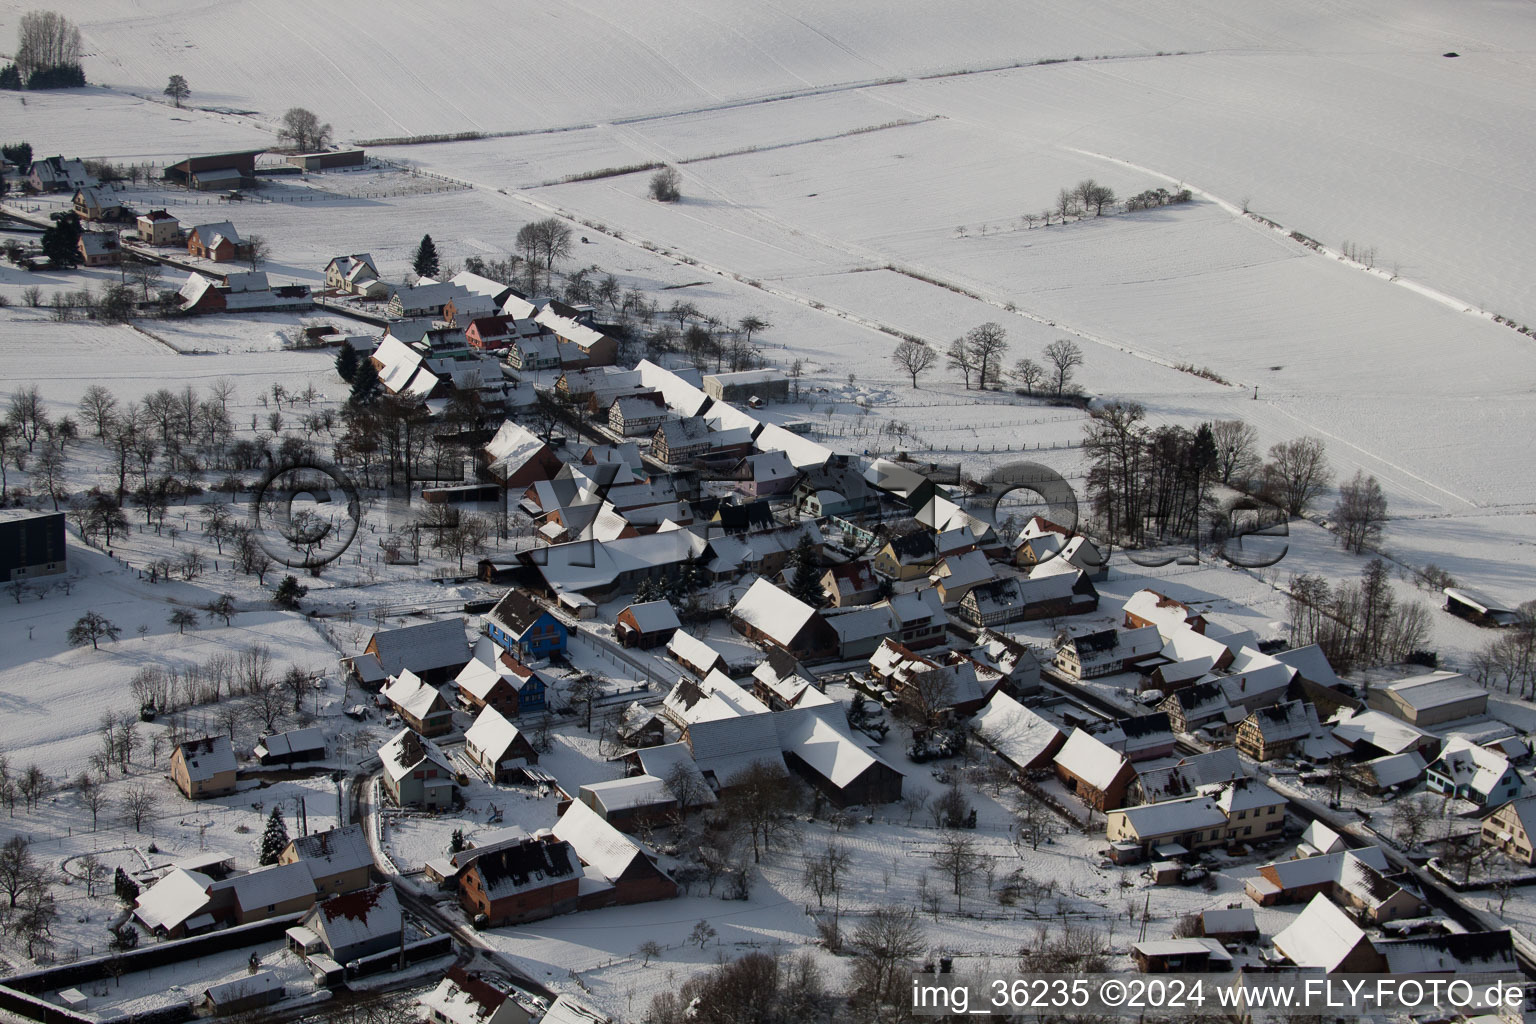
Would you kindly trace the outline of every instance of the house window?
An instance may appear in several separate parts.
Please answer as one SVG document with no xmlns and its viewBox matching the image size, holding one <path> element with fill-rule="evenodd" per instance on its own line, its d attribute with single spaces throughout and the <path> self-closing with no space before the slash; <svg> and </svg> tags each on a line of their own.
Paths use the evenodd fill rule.
<svg viewBox="0 0 1536 1024">
<path fill-rule="evenodd" d="M 1252 834 L 1252 826 L 1248 826 L 1244 828 L 1243 832 L 1244 836 Z"/>
<path fill-rule="evenodd" d="M 1238 817 L 1239 820 L 1245 819 L 1247 816 L 1247 810 L 1240 810 Z"/>
</svg>

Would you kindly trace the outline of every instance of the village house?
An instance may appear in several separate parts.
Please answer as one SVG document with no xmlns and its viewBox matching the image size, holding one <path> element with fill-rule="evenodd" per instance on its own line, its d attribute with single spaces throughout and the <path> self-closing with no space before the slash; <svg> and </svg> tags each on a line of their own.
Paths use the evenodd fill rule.
<svg viewBox="0 0 1536 1024">
<path fill-rule="evenodd" d="M 324 730 L 316 726 L 262 736 L 253 752 L 262 765 L 284 765 L 323 760 L 326 755 L 326 740 Z"/>
<path fill-rule="evenodd" d="M 325 267 L 325 288 L 330 291 L 367 300 L 381 301 L 389 297 L 390 286 L 384 281 L 370 252 L 333 257 Z"/>
<path fill-rule="evenodd" d="M 521 769 L 528 765 L 536 765 L 539 759 L 538 754 L 526 736 L 509 720 L 492 705 L 483 708 L 465 734 L 465 756 L 484 771 L 493 781 L 500 783 L 512 781 L 521 774 Z"/>
<path fill-rule="evenodd" d="M 988 626 L 1089 613 L 1098 607 L 1098 594 L 1088 576 L 1080 571 L 1064 565 L 1065 571 L 1054 571 L 1048 575 L 1033 575 L 1026 579 L 1006 578 L 972 586 L 956 608 L 956 616 L 974 626 Z"/>
<path fill-rule="evenodd" d="M 449 681 L 469 661 L 470 651 L 461 619 L 455 617 L 437 621 L 375 632 L 365 646 L 362 654 L 353 658 L 351 668 L 365 689 L 376 690 L 389 678 L 410 671 L 424 682 L 438 684 Z"/>
<path fill-rule="evenodd" d="M 1423 914 L 1424 904 L 1418 895 L 1387 877 L 1387 861 L 1379 848 L 1367 847 L 1262 865 L 1246 885 L 1247 896 L 1261 906 L 1306 902 L 1321 894 L 1335 904 L 1349 908 L 1363 920 L 1375 924 Z"/>
<path fill-rule="evenodd" d="M 1464 718 L 1486 714 L 1488 692 L 1462 674 L 1445 671 L 1437 671 L 1403 680 L 1384 686 L 1373 686 L 1367 692 L 1368 707 L 1393 715 L 1419 727 L 1429 727 Z"/>
<path fill-rule="evenodd" d="M 1519 796 L 1523 789 L 1523 781 L 1518 772 L 1504 755 L 1457 736 L 1447 741 L 1439 756 L 1426 767 L 1426 787 L 1437 792 L 1468 800 L 1483 807 L 1495 807 Z"/>
<path fill-rule="evenodd" d="M 518 843 L 487 852 L 477 857 L 461 874 L 459 880 L 459 901 L 467 914 L 491 927 L 537 920 L 577 910 L 581 874 L 570 844 L 551 835 L 544 838 L 530 837 Z"/>
<path fill-rule="evenodd" d="M 1036 569 L 1054 561 L 1064 562 L 1083 572 L 1091 578 L 1103 578 L 1107 572 L 1107 561 L 1098 547 L 1085 535 L 1036 515 L 1029 520 L 1019 534 L 1013 553 L 1014 563 L 1033 575 Z"/>
<path fill-rule="evenodd" d="M 823 707 L 804 707 L 771 714 L 785 764 L 834 806 L 841 808 L 896 802 L 901 799 L 903 774 L 869 747 L 866 740 L 854 734 L 844 721 L 840 710 L 830 714 Z"/>
<path fill-rule="evenodd" d="M 535 1024 L 542 1016 L 541 1008 L 529 1004 L 524 999 L 469 973 L 460 965 L 453 965 L 432 992 L 419 997 L 418 1003 L 425 1011 L 425 1019 L 435 1024 Z"/>
<path fill-rule="evenodd" d="M 584 868 L 579 891 L 579 908 L 583 910 L 615 905 L 628 905 L 677 897 L 679 891 L 676 883 L 656 865 L 655 857 L 628 837 L 583 802 L 577 799 L 568 806 L 552 829 L 554 838 L 567 843 Z"/>
<path fill-rule="evenodd" d="M 1332 724 L 1332 735 L 1347 746 L 1357 757 L 1368 758 L 1414 752 L 1427 759 L 1433 759 L 1442 744 L 1439 738 L 1394 716 L 1375 710 L 1358 710 L 1340 715 Z"/>
<path fill-rule="evenodd" d="M 1423 779 L 1427 763 L 1416 751 L 1408 751 L 1401 754 L 1389 755 L 1360 762 L 1349 770 L 1348 779 L 1354 787 L 1364 793 L 1375 795 L 1381 795 L 1398 790 L 1406 790 Z"/>
<path fill-rule="evenodd" d="M 621 831 L 630 832 L 660 825 L 677 812 L 678 800 L 661 778 L 644 774 L 581 785 L 575 800 L 585 805 L 604 821 Z"/>
<path fill-rule="evenodd" d="M 1247 778 L 1235 747 L 1226 747 L 1184 757 L 1174 764 L 1148 767 L 1140 770 L 1128 793 L 1129 803 L 1147 804 L 1194 795 L 1209 786 Z"/>
<path fill-rule="evenodd" d="M 178 220 L 162 208 L 138 215 L 136 225 L 138 239 L 141 243 L 158 247 L 178 244 L 181 239 L 181 230 Z"/>
<path fill-rule="evenodd" d="M 552 479 L 561 469 L 562 462 L 549 443 L 533 434 L 529 429 L 507 419 L 482 451 L 482 458 L 490 474 L 505 488 L 522 490 L 536 481 Z"/>
<path fill-rule="evenodd" d="M 759 578 L 730 611 L 730 622 L 734 629 L 749 639 L 784 650 L 801 661 L 823 660 L 834 656 L 839 648 L 838 636 L 820 612 L 790 595 L 763 578 Z"/>
<path fill-rule="evenodd" d="M 1054 758 L 1066 741 L 1066 736 L 1059 728 L 1002 691 L 993 692 L 989 701 L 972 719 L 972 729 L 978 738 L 1016 771 L 1024 773 L 1050 768 Z"/>
<path fill-rule="evenodd" d="M 1053 663 L 1065 674 L 1076 679 L 1094 678 L 1148 667 L 1150 662 L 1160 658 L 1164 642 L 1156 627 L 1148 625 L 1125 630 L 1108 629 L 1066 636 L 1059 643 Z"/>
<path fill-rule="evenodd" d="M 841 608 L 868 604 L 878 599 L 880 592 L 879 580 L 868 560 L 856 560 L 840 563 L 825 570 L 822 574 L 820 582 L 829 607 Z"/>
<path fill-rule="evenodd" d="M 33 161 L 29 169 L 28 184 L 37 192 L 54 192 L 73 191 L 86 188 L 94 188 L 99 185 L 99 179 L 85 168 L 83 161 L 78 159 L 66 159 L 59 155 Z"/>
<path fill-rule="evenodd" d="M 123 218 L 125 209 L 114 193 L 98 188 L 82 188 L 75 192 L 73 198 L 73 206 L 76 213 L 83 221 L 115 221 Z"/>
<path fill-rule="evenodd" d="M 930 577 L 945 608 L 954 608 L 974 586 L 996 580 L 998 576 L 992 565 L 981 551 L 973 550 L 960 554 L 948 556 L 939 562 Z"/>
<path fill-rule="evenodd" d="M 486 616 L 484 622 L 487 635 L 508 651 L 517 651 L 525 659 L 538 659 L 566 653 L 568 631 L 567 626 L 529 594 L 515 588 L 508 591 Z"/>
<path fill-rule="evenodd" d="M 652 436 L 667 413 L 658 394 L 621 397 L 614 401 L 609 409 L 607 421 L 610 430 L 624 437 Z"/>
<path fill-rule="evenodd" d="M 368 886 L 374 862 L 361 824 L 351 824 L 293 838 L 279 856 L 278 864 L 301 863 L 310 871 L 315 890 L 322 895 L 351 892 Z"/>
<path fill-rule="evenodd" d="M 1283 829 L 1286 800 L 1264 787 L 1242 780 L 1209 788 L 1208 792 L 1178 799 L 1111 810 L 1106 814 L 1106 834 L 1119 861 L 1141 859 L 1154 854 L 1171 857 L 1232 843 L 1261 841 L 1277 838 Z"/>
<path fill-rule="evenodd" d="M 108 232 L 93 232 L 82 232 L 78 245 L 83 265 L 88 267 L 117 265 L 122 262 L 123 252 L 116 234 Z"/>
<path fill-rule="evenodd" d="M 987 702 L 1000 684 L 1000 675 L 986 670 L 960 652 L 945 651 L 926 658 L 887 636 L 870 657 L 868 674 L 884 688 L 890 690 L 898 700 L 910 705 L 929 716 L 943 715 L 964 718 L 973 714 Z"/>
<path fill-rule="evenodd" d="M 1362 930 L 1341 910 L 1324 895 L 1318 893 L 1289 926 L 1273 936 L 1275 949 L 1299 968 L 1318 970 L 1328 973 L 1379 973 L 1386 970 L 1386 962 Z"/>
<path fill-rule="evenodd" d="M 188 233 L 186 239 L 188 252 L 191 256 L 216 262 L 229 262 L 248 257 L 250 250 L 249 244 L 243 242 L 231 222 L 225 221 L 194 226 Z"/>
<path fill-rule="evenodd" d="M 221 735 L 185 741 L 177 745 L 172 752 L 170 763 L 171 778 L 184 795 L 191 799 L 204 799 L 233 793 L 236 787 L 237 767 L 232 746 L 227 736 Z"/>
<path fill-rule="evenodd" d="M 177 292 L 180 312 L 202 314 L 219 312 L 302 311 L 312 307 L 313 299 L 308 287 L 301 285 L 272 286 L 265 272 L 231 273 L 219 275 L 194 272 L 189 273 L 187 280 Z"/>
<path fill-rule="evenodd" d="M 630 604 L 619 613 L 616 619 L 615 633 L 622 646 L 649 649 L 667 644 L 681 625 L 676 613 L 666 599 Z"/>
<path fill-rule="evenodd" d="M 1053 765 L 1057 777 L 1069 792 L 1075 793 L 1091 810 L 1105 811 L 1124 806 L 1127 791 L 1136 774 L 1129 760 L 1086 731 L 1075 728 L 1054 758 Z"/>
<path fill-rule="evenodd" d="M 801 706 L 810 694 L 818 704 L 822 689 L 817 678 L 786 652 L 776 648 L 769 651 L 763 661 L 752 671 L 753 695 L 771 710 L 781 710 Z"/>
<path fill-rule="evenodd" d="M 404 922 L 399 901 L 392 882 L 381 883 L 323 899 L 304 917 L 298 927 L 307 930 L 332 959 L 341 965 L 398 947 L 401 943 Z"/>
<path fill-rule="evenodd" d="M 724 475 L 735 481 L 734 489 L 746 498 L 768 498 L 791 493 L 800 475 L 786 452 L 774 450 L 747 456 L 741 460 Z"/>
<path fill-rule="evenodd" d="M 704 721 L 766 714 L 770 710 L 768 705 L 722 672 L 715 671 L 698 681 L 681 677 L 664 698 L 662 704 L 662 713 L 686 734 L 692 724 Z"/>
<path fill-rule="evenodd" d="M 420 736 L 409 728 L 404 728 L 389 739 L 379 750 L 385 789 L 399 807 L 447 808 L 453 803 L 457 794 L 456 775 L 448 758 L 430 740 Z"/>
<path fill-rule="evenodd" d="M 1163 758 L 1173 753 L 1176 743 L 1166 712 L 1153 712 L 1147 714 L 1108 721 L 1088 727 L 1096 738 L 1134 762 Z"/>
<path fill-rule="evenodd" d="M 308 867 L 298 863 L 265 866 L 212 883 L 208 890 L 210 898 L 209 910 L 217 919 L 238 925 L 242 925 L 304 911 L 313 906 L 317 898 L 313 877 Z"/>
<path fill-rule="evenodd" d="M 625 708 L 616 726 L 615 734 L 620 742 L 630 748 L 640 748 L 659 745 L 665 742 L 665 727 L 660 715 L 636 700 Z"/>
<path fill-rule="evenodd" d="M 970 652 L 971 659 L 999 673 L 1002 678 L 1002 688 L 1012 696 L 1018 698 L 1039 692 L 1042 684 L 1040 660 L 1030 647 L 1003 634 L 984 628 L 976 635 L 976 643 Z"/>
<path fill-rule="evenodd" d="M 582 354 L 583 365 L 591 367 L 610 366 L 616 362 L 618 347 L 616 340 L 578 317 L 580 311 L 563 303 L 552 301 L 538 312 L 535 319 L 561 342 L 572 346 Z"/>
<path fill-rule="evenodd" d="M 487 706 L 493 707 L 508 718 L 516 718 L 526 711 L 535 712 L 546 708 L 547 687 L 542 675 L 488 638 L 483 638 L 489 663 L 476 656 L 457 677 L 459 705 L 474 714 Z"/>
<path fill-rule="evenodd" d="M 1235 743 L 1239 751 L 1257 761 L 1262 762 L 1288 756 L 1302 747 L 1308 739 L 1321 730 L 1316 711 L 1310 703 L 1297 700 L 1281 703 L 1254 711 L 1238 726 Z"/>
<path fill-rule="evenodd" d="M 424 736 L 432 737 L 444 735 L 453 730 L 453 711 L 437 688 L 424 682 L 411 671 L 406 670 L 397 677 L 393 677 L 381 691 L 381 695 L 394 709 L 411 729 Z"/>
<path fill-rule="evenodd" d="M 1481 845 L 1497 849 L 1516 862 L 1529 866 L 1536 866 L 1536 814 L 1536 797 L 1525 797 L 1507 801 L 1482 817 L 1480 831 Z"/>
<path fill-rule="evenodd" d="M 678 629 L 667 643 L 668 654 L 680 665 L 698 678 L 703 678 L 715 671 L 724 671 L 727 667 L 725 657 L 706 642 L 695 637 L 685 630 Z"/>
<path fill-rule="evenodd" d="M 1123 605 L 1124 625 L 1127 629 L 1149 626 L 1156 627 L 1162 634 L 1178 629 L 1189 629 L 1204 636 L 1207 630 L 1207 622 L 1204 616 L 1183 602 L 1174 599 L 1152 589 L 1142 589 L 1131 595 Z"/>
</svg>

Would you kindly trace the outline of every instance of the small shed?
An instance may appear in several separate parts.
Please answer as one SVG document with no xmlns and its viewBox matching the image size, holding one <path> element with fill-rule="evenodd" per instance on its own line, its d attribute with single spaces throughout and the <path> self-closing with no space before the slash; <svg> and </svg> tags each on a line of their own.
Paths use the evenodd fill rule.
<svg viewBox="0 0 1536 1024">
<path fill-rule="evenodd" d="M 1204 937 L 1214 939 L 1224 943 L 1255 943 L 1261 937 L 1252 908 L 1230 907 L 1221 909 L 1208 909 L 1199 915 L 1201 933 Z"/>
<path fill-rule="evenodd" d="M 326 743 L 324 731 L 317 726 L 264 736 L 253 750 L 262 765 L 279 765 L 321 760 L 326 757 Z"/>
<path fill-rule="evenodd" d="M 203 1008 L 215 1015 L 224 1016 L 268 1006 L 284 998 L 284 988 L 276 974 L 270 971 L 264 971 L 211 986 L 204 991 L 201 1003 Z"/>
<path fill-rule="evenodd" d="M 1231 958 L 1218 941 L 1206 938 L 1188 938 L 1133 943 L 1131 948 L 1132 958 L 1142 973 L 1158 973 L 1224 971 L 1231 968 Z"/>
<path fill-rule="evenodd" d="M 667 600 L 655 600 L 629 605 L 618 614 L 616 621 L 616 635 L 624 646 L 648 649 L 666 645 L 681 626 L 678 616 Z"/>
</svg>

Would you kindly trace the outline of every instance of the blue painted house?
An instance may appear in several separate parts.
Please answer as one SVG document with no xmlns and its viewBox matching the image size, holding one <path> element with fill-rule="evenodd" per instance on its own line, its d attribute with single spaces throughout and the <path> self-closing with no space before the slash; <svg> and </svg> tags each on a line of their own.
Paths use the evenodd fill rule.
<svg viewBox="0 0 1536 1024">
<path fill-rule="evenodd" d="M 1458 737 L 1448 742 L 1437 759 L 1426 768 L 1426 784 L 1428 788 L 1488 807 L 1500 805 L 1520 795 L 1523 789 L 1523 780 L 1504 755 Z"/>
<path fill-rule="evenodd" d="M 486 617 L 485 628 L 488 635 L 505 649 L 518 652 L 520 657 L 526 659 L 547 658 L 556 653 L 563 655 L 567 649 L 568 635 L 567 627 L 544 607 L 525 592 L 514 588 L 503 597 Z"/>
</svg>

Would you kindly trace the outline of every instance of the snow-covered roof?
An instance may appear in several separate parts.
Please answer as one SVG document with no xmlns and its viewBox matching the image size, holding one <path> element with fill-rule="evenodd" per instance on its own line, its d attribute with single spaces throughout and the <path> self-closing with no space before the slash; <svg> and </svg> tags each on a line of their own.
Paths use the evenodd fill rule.
<svg viewBox="0 0 1536 1024">
<path fill-rule="evenodd" d="M 396 782 L 428 760 L 453 775 L 451 763 L 430 739 L 415 734 L 410 728 L 403 728 L 383 744 L 378 751 L 383 769 Z M 409 733 L 420 746 L 420 756 L 409 756 L 406 751 L 406 738 Z"/>
<path fill-rule="evenodd" d="M 510 420 L 506 420 L 485 447 L 486 454 L 490 460 L 491 468 L 501 471 L 505 475 L 510 475 L 536 456 L 546 447 L 546 443 L 527 428 Z"/>
<path fill-rule="evenodd" d="M 561 315 L 550 306 L 546 306 L 533 317 L 537 322 L 548 328 L 564 340 L 576 345 L 585 352 L 609 336 L 597 330 L 569 317 Z"/>
<path fill-rule="evenodd" d="M 1365 938 L 1364 932 L 1339 908 L 1323 894 L 1318 893 L 1290 925 L 1274 936 L 1274 946 L 1298 967 L 1322 969 L 1327 972 L 1333 972 Z"/>
<path fill-rule="evenodd" d="M 685 380 L 674 372 L 661 367 L 648 360 L 644 360 L 634 368 L 639 372 L 642 383 L 661 392 L 669 409 L 685 419 L 695 416 L 712 404 L 712 399 L 697 386 Z"/>
<path fill-rule="evenodd" d="M 687 744 L 682 742 L 675 742 L 640 749 L 634 753 L 640 762 L 642 770 L 647 774 L 666 780 L 673 780 L 675 772 L 685 772 L 694 777 L 699 784 L 692 795 L 691 803 L 697 805 L 714 803 L 716 798 L 709 789 Z"/>
<path fill-rule="evenodd" d="M 1509 770 L 1509 760 L 1500 753 L 1477 745 L 1461 737 L 1451 737 L 1437 759 L 1430 766 L 1430 770 L 1448 779 L 1459 789 L 1464 786 L 1471 791 L 1487 797 Z"/>
<path fill-rule="evenodd" d="M 554 826 L 552 831 L 556 837 L 568 843 L 577 856 L 584 864 L 594 868 L 608 881 L 619 878 L 642 852 L 637 845 L 580 800 L 573 800 Z"/>
<path fill-rule="evenodd" d="M 304 919 L 304 925 L 316 933 L 330 950 L 338 951 L 381 936 L 400 934 L 403 922 L 401 908 L 393 884 L 389 882 L 383 882 L 365 888 L 332 896 L 318 903 Z"/>
<path fill-rule="evenodd" d="M 1314 683 L 1334 688 L 1340 687 L 1342 682 L 1334 671 L 1326 656 L 1318 645 L 1314 644 L 1274 654 L 1276 660 L 1295 669 L 1297 674 Z"/>
<path fill-rule="evenodd" d="M 679 629 L 668 642 L 667 649 L 672 656 L 681 663 L 697 667 L 706 671 L 720 664 L 724 664 L 724 656 L 717 651 L 706 642 L 695 637 L 685 630 Z"/>
<path fill-rule="evenodd" d="M 674 798 L 662 779 L 648 774 L 585 784 L 580 787 L 581 794 L 590 794 L 609 812 L 626 810 L 666 803 Z"/>
<path fill-rule="evenodd" d="M 670 602 L 662 599 L 647 602 L 631 604 L 626 609 L 633 617 L 638 628 L 644 633 L 650 633 L 680 628 L 681 624 Z"/>
<path fill-rule="evenodd" d="M 456 616 L 441 620 L 377 632 L 371 638 L 371 645 L 375 647 L 379 662 L 387 675 L 396 676 L 406 670 L 417 672 L 462 665 L 468 658 L 468 649 L 463 620 Z"/>
<path fill-rule="evenodd" d="M 839 788 L 848 786 L 873 765 L 881 764 L 900 775 L 900 771 L 869 748 L 868 743 L 857 736 L 841 721 L 841 717 L 822 708 L 804 708 L 781 711 L 772 715 L 782 751 L 794 754 L 811 769 Z"/>
<path fill-rule="evenodd" d="M 827 447 L 775 424 L 764 424 L 753 440 L 760 451 L 784 451 L 796 469 L 802 471 L 820 469 L 832 460 L 835 453 Z"/>
<path fill-rule="evenodd" d="M 702 554 L 708 543 L 690 531 L 677 529 L 604 542 L 585 540 L 543 547 L 524 553 L 524 557 L 537 569 L 550 587 L 558 591 L 580 591 L 610 586 L 621 573 L 659 569 L 678 564 Z"/>
<path fill-rule="evenodd" d="M 1143 840 L 1222 826 L 1227 823 L 1227 815 L 1210 796 L 1197 796 L 1120 809 L 1117 813 L 1121 813 L 1139 838 Z"/>
<path fill-rule="evenodd" d="M 999 689 L 973 719 L 973 727 L 979 736 L 1007 760 L 1016 765 L 1029 765 L 1046 753 L 1054 743 L 1060 742 L 1061 730 Z"/>
<path fill-rule="evenodd" d="M 539 1024 L 612 1024 L 612 1018 L 583 1005 L 570 995 L 561 995 L 550 1006 L 548 1010 L 539 1020 Z"/>
<path fill-rule="evenodd" d="M 442 710 L 447 707 L 440 690 L 423 682 L 413 671 L 405 670 L 398 676 L 391 679 L 380 691 L 381 695 L 403 713 L 420 721 L 435 710 Z"/>
<path fill-rule="evenodd" d="M 374 860 L 361 824 L 351 824 L 320 832 L 299 836 L 291 841 L 300 862 L 309 867 L 312 876 L 323 877 L 360 868 L 371 868 Z"/>
<path fill-rule="evenodd" d="M 195 226 L 189 234 L 196 233 L 201 241 L 206 245 L 213 245 L 216 238 L 221 237 L 228 240 L 232 245 L 239 246 L 241 242 L 239 235 L 230 221 L 203 224 Z"/>
<path fill-rule="evenodd" d="M 717 783 L 724 785 L 737 773 L 760 761 L 783 767 L 780 743 L 772 714 L 756 714 L 693 723 L 687 729 L 687 740 L 699 770 L 714 774 Z"/>
<path fill-rule="evenodd" d="M 207 781 L 223 773 L 237 771 L 235 753 L 227 735 L 220 735 L 184 741 L 177 747 L 185 763 L 189 780 L 193 782 Z"/>
<path fill-rule="evenodd" d="M 1429 935 L 1374 941 L 1373 946 L 1385 959 L 1390 974 L 1504 973 L 1518 970 L 1511 930 L 1504 929 L 1495 931 L 1453 933 L 1442 935 Z M 1487 1016 L 1467 1019 L 1499 1021 L 1505 1019 L 1495 1013 Z"/>
<path fill-rule="evenodd" d="M 1472 699 L 1486 698 L 1486 691 L 1464 675 L 1454 672 L 1438 671 L 1392 683 L 1382 688 L 1415 711 L 1422 712 Z"/>
<path fill-rule="evenodd" d="M 788 644 L 816 613 L 816 609 L 802 602 L 764 578 L 758 578 L 732 609 L 731 614 L 780 644 Z"/>
<path fill-rule="evenodd" d="M 1107 790 L 1127 762 L 1123 755 L 1109 747 L 1092 735 L 1080 728 L 1075 728 L 1053 760 L 1056 764 L 1098 790 Z"/>
<path fill-rule="evenodd" d="M 1143 801 L 1148 803 L 1190 795 L 1203 787 L 1246 777 L 1236 748 L 1227 747 L 1185 757 L 1176 764 L 1144 770 L 1137 775 Z"/>
<path fill-rule="evenodd" d="M 316 726 L 268 735 L 262 738 L 255 750 L 258 756 L 278 756 L 326 750 L 326 740 L 324 731 Z"/>
<path fill-rule="evenodd" d="M 1137 591 L 1126 600 L 1123 610 L 1128 615 L 1133 615 L 1157 627 L 1160 633 L 1178 629 L 1189 628 L 1190 623 L 1202 619 L 1201 613 L 1182 602 L 1148 588 Z"/>
<path fill-rule="evenodd" d="M 215 1004 L 230 1003 L 250 999 L 257 996 L 283 990 L 283 985 L 278 975 L 271 971 L 263 971 L 210 986 L 203 990 L 204 997 Z"/>
<path fill-rule="evenodd" d="M 1338 718 L 1332 728 L 1332 735 L 1351 747 L 1363 742 L 1383 751 L 1394 754 L 1418 748 L 1429 738 L 1429 734 L 1400 718 L 1376 710 L 1359 710 L 1352 712 L 1346 712 Z"/>
<path fill-rule="evenodd" d="M 232 891 L 237 906 L 244 911 L 283 903 L 315 893 L 313 876 L 308 865 L 296 862 L 288 864 L 274 864 L 212 883 L 212 889 Z"/>
<path fill-rule="evenodd" d="M 546 835 L 533 837 L 518 843 L 487 852 L 476 858 L 470 868 L 481 876 L 484 894 L 491 900 L 499 900 L 518 893 L 553 885 L 559 879 L 575 875 L 578 869 L 572 862 L 573 853 L 569 844 Z"/>
<path fill-rule="evenodd" d="M 718 669 L 709 672 L 701 682 L 696 682 L 682 677 L 663 700 L 663 709 L 675 721 L 684 726 L 699 722 L 764 714 L 769 710 L 761 701 Z"/>
<path fill-rule="evenodd" d="M 1338 833 L 1323 822 L 1314 820 L 1303 831 L 1299 847 L 1306 850 L 1307 856 L 1329 855 L 1348 851 L 1349 847 Z"/>
<path fill-rule="evenodd" d="M 207 890 L 213 883 L 211 878 L 199 872 L 176 868 L 140 893 L 136 900 L 135 915 L 151 930 L 162 929 L 173 930 L 203 910 L 211 902 Z"/>
<path fill-rule="evenodd" d="M 1423 776 L 1426 766 L 1424 758 L 1416 751 L 1411 750 L 1403 753 L 1388 755 L 1363 762 L 1359 765 L 1359 769 L 1374 779 L 1377 786 L 1381 788 L 1388 788 L 1416 781 Z"/>
<path fill-rule="evenodd" d="M 510 997 L 508 993 L 466 972 L 462 967 L 456 965 L 449 968 L 447 974 L 432 992 L 419 997 L 418 1003 L 439 1018 L 455 1024 L 486 1024 Z M 537 1010 L 520 1015 L 517 1019 L 535 1019 Z"/>
<path fill-rule="evenodd" d="M 1232 908 L 1214 908 L 1203 911 L 1200 916 L 1204 932 L 1208 935 L 1221 935 L 1257 931 L 1257 926 L 1254 912 L 1251 908 L 1241 907 Z"/>
<path fill-rule="evenodd" d="M 1259 727 L 1264 743 L 1269 744 L 1307 737 L 1320 728 L 1315 707 L 1308 702 L 1297 700 L 1255 710 L 1248 718 Z"/>
<path fill-rule="evenodd" d="M 517 726 L 490 705 L 485 705 L 465 734 L 465 742 L 489 756 L 494 764 L 500 764 L 506 757 L 509 750 L 521 734 Z"/>
<path fill-rule="evenodd" d="M 971 585 L 997 577 L 997 573 L 984 554 L 977 549 L 963 553 L 950 555 L 943 559 L 936 568 L 932 576 L 933 581 L 948 588 L 957 588 Z"/>
</svg>

